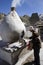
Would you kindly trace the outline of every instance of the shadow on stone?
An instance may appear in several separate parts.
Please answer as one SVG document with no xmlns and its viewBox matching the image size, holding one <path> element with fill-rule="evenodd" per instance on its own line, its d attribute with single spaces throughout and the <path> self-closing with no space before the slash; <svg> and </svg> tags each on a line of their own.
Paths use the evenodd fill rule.
<svg viewBox="0 0 43 65">
<path fill-rule="evenodd" d="M 10 64 L 0 59 L 0 65 L 10 65 Z"/>
</svg>

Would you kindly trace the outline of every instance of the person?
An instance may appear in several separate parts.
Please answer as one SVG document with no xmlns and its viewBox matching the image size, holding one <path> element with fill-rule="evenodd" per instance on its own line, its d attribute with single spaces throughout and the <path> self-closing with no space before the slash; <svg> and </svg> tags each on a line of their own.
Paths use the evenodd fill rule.
<svg viewBox="0 0 43 65">
<path fill-rule="evenodd" d="M 38 37 L 39 37 L 38 32 L 37 34 L 32 26 L 31 25 L 30 30 L 32 32 L 32 36 L 28 39 L 31 39 L 32 44 L 33 43 L 34 55 L 34 65 L 40 65 L 40 59 L 39 52 L 40 54 L 41 43 Z"/>
</svg>

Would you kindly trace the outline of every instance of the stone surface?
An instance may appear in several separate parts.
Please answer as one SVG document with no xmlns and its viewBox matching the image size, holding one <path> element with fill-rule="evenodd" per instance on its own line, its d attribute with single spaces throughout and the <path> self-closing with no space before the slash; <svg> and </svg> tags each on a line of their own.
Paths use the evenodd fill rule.
<svg viewBox="0 0 43 65">
<path fill-rule="evenodd" d="M 32 62 L 34 58 L 33 54 L 31 54 L 22 65 L 24 64 L 25 65 L 29 65 L 27 64 L 32 65 L 33 62 Z M 40 61 L 41 65 L 43 65 L 43 42 L 42 44 L 42 48 L 40 50 Z M 0 59 L 0 65 L 10 65 L 8 63 Z M 21 59 L 22 59 L 22 58 L 21 57 Z"/>
</svg>

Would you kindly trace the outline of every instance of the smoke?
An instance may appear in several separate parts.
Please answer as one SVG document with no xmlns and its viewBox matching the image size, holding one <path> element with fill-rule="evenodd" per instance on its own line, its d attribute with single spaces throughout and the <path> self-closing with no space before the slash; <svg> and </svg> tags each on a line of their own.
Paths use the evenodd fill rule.
<svg viewBox="0 0 43 65">
<path fill-rule="evenodd" d="M 25 0 L 13 0 L 11 6 L 11 7 L 15 7 L 20 6 L 24 3 Z"/>
</svg>

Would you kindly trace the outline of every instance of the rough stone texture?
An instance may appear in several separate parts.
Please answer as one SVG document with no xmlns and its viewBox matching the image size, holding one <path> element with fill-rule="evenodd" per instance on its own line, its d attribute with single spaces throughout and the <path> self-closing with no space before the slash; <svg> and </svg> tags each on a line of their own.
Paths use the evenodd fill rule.
<svg viewBox="0 0 43 65">
<path fill-rule="evenodd" d="M 34 60 L 34 55 L 32 54 L 29 58 L 26 59 L 26 61 L 22 65 L 25 64 L 26 65 L 25 63 L 28 63 L 29 62 L 29 65 L 31 65 L 32 64 L 32 62 L 30 62 Z M 40 51 L 40 63 L 41 63 L 41 65 L 43 65 L 43 43 L 42 43 L 42 47 Z M 9 65 L 8 63 L 0 59 L 0 65 Z M 28 52 L 26 49 L 22 51 L 21 55 L 26 53 L 26 52 Z M 25 51 L 26 51 L 26 52 Z M 24 52 L 25 52 L 25 53 Z"/>
</svg>

